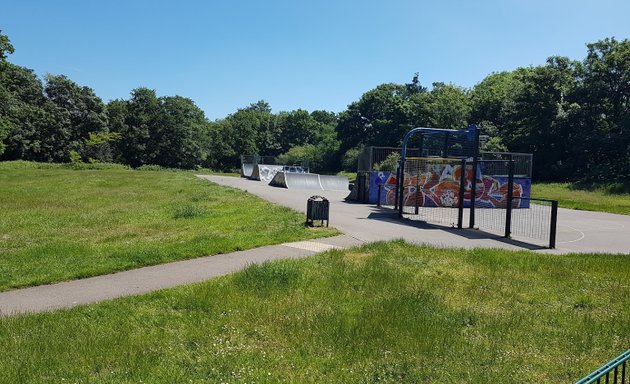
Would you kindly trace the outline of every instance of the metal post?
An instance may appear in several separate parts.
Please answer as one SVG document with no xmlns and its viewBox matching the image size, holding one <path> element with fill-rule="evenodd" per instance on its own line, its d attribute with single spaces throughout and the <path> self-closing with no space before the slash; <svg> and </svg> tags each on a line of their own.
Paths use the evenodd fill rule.
<svg viewBox="0 0 630 384">
<path fill-rule="evenodd" d="M 550 233 L 549 248 L 553 249 L 554 247 L 555 249 L 556 242 L 557 220 L 558 205 L 558 201 L 554 200 L 553 202 L 552 200 L 551 220 L 550 227 Z"/>
<path fill-rule="evenodd" d="M 377 207 L 381 207 L 381 198 L 382 184 L 379 183 L 378 186 L 377 206 Z"/>
<path fill-rule="evenodd" d="M 448 150 L 449 142 L 449 133 L 445 133 L 444 145 L 443 150 L 443 156 L 444 158 L 448 158 L 449 156 Z"/>
<path fill-rule="evenodd" d="M 419 206 L 418 202 L 419 192 L 419 182 L 420 166 L 419 162 L 417 162 L 418 166 L 415 173 L 416 173 L 416 186 L 415 184 L 416 189 L 414 202 L 415 208 L 414 213 L 415 211 L 415 215 L 419 215 Z"/>
<path fill-rule="evenodd" d="M 476 187 L 479 153 L 479 131 L 475 130 L 474 146 L 473 153 L 472 178 L 471 193 L 470 205 L 469 228 L 474 228 L 475 222 L 475 213 Z"/>
<path fill-rule="evenodd" d="M 472 174 L 471 178 L 472 180 L 471 189 L 470 204 L 469 211 L 470 209 L 469 222 L 469 228 L 474 228 L 475 222 L 475 216 L 476 186 L 477 176 L 478 162 L 477 158 L 474 157 L 472 167 Z"/>
<path fill-rule="evenodd" d="M 396 180 L 397 182 L 395 190 L 395 205 L 394 209 L 397 210 L 398 208 L 398 190 L 399 172 L 399 165 L 396 170 Z"/>
<path fill-rule="evenodd" d="M 505 237 L 509 238 L 511 234 L 512 205 L 513 197 L 514 170 L 514 161 L 512 160 L 510 154 L 510 159 L 508 163 L 508 179 L 507 202 L 506 208 L 505 231 Z"/>
<path fill-rule="evenodd" d="M 462 229 L 463 225 L 464 200 L 465 191 L 466 169 L 466 159 L 462 159 L 461 162 L 460 186 L 459 195 L 458 218 L 458 228 Z"/>
<path fill-rule="evenodd" d="M 365 203 L 369 203 L 369 177 L 370 173 L 364 173 L 362 182 L 363 186 L 363 191 L 362 202 Z"/>
<path fill-rule="evenodd" d="M 369 148 L 369 154 L 370 162 L 369 171 L 372 171 L 373 169 L 374 162 L 373 151 L 374 147 L 372 146 L 371 146 L 367 148 Z"/>
<path fill-rule="evenodd" d="M 399 218 L 403 218 L 403 211 L 404 189 L 404 163 L 401 158 L 401 160 L 399 164 L 399 178 L 397 179 L 398 185 L 398 193 L 399 203 L 398 207 L 399 213 Z"/>
</svg>

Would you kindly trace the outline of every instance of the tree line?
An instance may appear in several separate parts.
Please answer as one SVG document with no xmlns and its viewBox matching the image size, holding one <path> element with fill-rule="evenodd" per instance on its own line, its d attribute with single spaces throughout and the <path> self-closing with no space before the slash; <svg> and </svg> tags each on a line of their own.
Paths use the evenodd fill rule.
<svg viewBox="0 0 630 384">
<path fill-rule="evenodd" d="M 240 154 L 258 154 L 278 157 L 284 164 L 310 160 L 312 169 L 323 172 L 356 169 L 356 156 L 363 146 L 399 146 L 406 131 L 417 126 L 462 129 L 475 122 L 486 137 L 485 149 L 534 153 L 534 177 L 539 180 L 628 181 L 630 176 L 630 41 L 608 38 L 587 45 L 586 57 L 580 61 L 558 56 L 551 56 L 545 64 L 491 74 L 470 89 L 447 83 L 433 83 L 430 89 L 422 85 L 417 73 L 408 84 L 382 84 L 367 92 L 341 112 L 295 110 L 274 113 L 268 103 L 259 100 L 221 119 L 210 121 L 191 99 L 180 96 L 158 96 L 154 90 L 142 87 L 132 90 L 128 99 L 103 102 L 91 88 L 79 85 L 63 75 L 48 75 L 42 80 L 30 69 L 10 63 L 7 58 L 15 50 L 7 36 L 0 34 L 0 160 L 19 159 L 48 162 L 91 161 L 123 163 L 135 167 L 151 164 L 186 169 L 205 167 L 224 170 L 238 167 Z"/>
</svg>

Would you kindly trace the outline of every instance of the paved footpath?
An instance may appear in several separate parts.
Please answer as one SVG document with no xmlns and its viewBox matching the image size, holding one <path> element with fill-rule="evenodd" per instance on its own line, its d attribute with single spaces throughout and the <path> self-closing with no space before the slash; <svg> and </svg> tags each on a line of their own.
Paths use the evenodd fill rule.
<svg viewBox="0 0 630 384">
<path fill-rule="evenodd" d="M 204 257 L 152 266 L 106 275 L 4 292 L 0 292 L 0 316 L 40 312 L 86 304 L 125 296 L 141 294 L 180 285 L 198 282 L 240 270 L 249 265 L 277 259 L 300 258 L 331 249 L 351 247 L 360 243 L 356 240 L 344 235 L 336 237 L 289 243 L 272 246 L 266 246 L 249 250 Z"/>
<path fill-rule="evenodd" d="M 47 311 L 62 308 L 66 308 L 131 295 L 141 294 L 165 288 L 201 281 L 240 270 L 248 265 L 276 259 L 304 257 L 330 249 L 351 247 L 367 242 L 402 238 L 410 242 L 440 246 L 469 248 L 484 247 L 518 250 L 529 249 L 538 252 L 564 253 L 571 252 L 591 253 L 595 252 L 630 253 L 630 216 L 560 209 L 559 213 L 557 250 L 549 250 L 517 241 L 505 239 L 475 230 L 460 230 L 437 227 L 415 222 L 398 220 L 392 211 L 368 205 L 348 203 L 343 200 L 349 192 L 294 190 L 270 187 L 260 182 L 240 178 L 220 176 L 199 176 L 215 183 L 245 190 L 272 202 L 305 212 L 307 198 L 315 194 L 324 195 L 331 203 L 330 213 L 331 225 L 341 230 L 345 234 L 336 237 L 289 243 L 141 268 L 102 276 L 4 292 L 0 292 L 0 316 Z"/>
</svg>

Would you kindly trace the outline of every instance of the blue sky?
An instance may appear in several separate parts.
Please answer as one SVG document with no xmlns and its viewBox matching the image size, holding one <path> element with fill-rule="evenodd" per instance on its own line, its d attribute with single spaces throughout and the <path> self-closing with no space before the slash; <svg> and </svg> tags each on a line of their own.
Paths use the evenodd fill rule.
<svg viewBox="0 0 630 384">
<path fill-rule="evenodd" d="M 235 0 L 213 1 L 119 1 L 68 1 L 0 0 L 0 29 L 10 38 L 16 49 L 9 61 L 34 69 L 39 74 L 64 74 L 80 84 L 90 86 L 105 100 L 128 97 L 133 88 L 144 86 L 155 89 L 159 95 L 180 95 L 192 98 L 211 119 L 221 118 L 260 99 L 268 101 L 275 112 L 296 109 L 342 111 L 365 92 L 382 83 L 406 83 L 418 72 L 423 86 L 440 80 L 470 88 L 492 72 L 542 64 L 549 55 L 561 55 L 581 60 L 586 54 L 586 43 L 613 36 L 619 39 L 630 38 L 630 1 L 625 0 L 417 1 L 389 0 L 255 1 Z"/>
</svg>

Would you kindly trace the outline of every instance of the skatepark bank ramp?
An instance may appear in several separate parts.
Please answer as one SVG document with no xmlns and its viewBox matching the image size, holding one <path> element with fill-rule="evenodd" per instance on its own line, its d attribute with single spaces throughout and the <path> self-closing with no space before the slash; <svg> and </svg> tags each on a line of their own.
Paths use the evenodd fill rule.
<svg viewBox="0 0 630 384">
<path fill-rule="evenodd" d="M 309 173 L 308 167 L 296 166 L 276 165 L 260 164 L 255 165 L 250 178 L 252 179 L 261 181 L 267 183 L 267 184 L 273 179 L 277 172 L 283 171 L 287 173 Z"/>
<path fill-rule="evenodd" d="M 348 185 L 349 185 L 347 177 L 337 176 L 322 175 L 310 173 L 295 173 L 279 171 L 276 174 L 269 185 L 277 187 L 292 189 L 326 190 L 348 190 Z"/>
<path fill-rule="evenodd" d="M 257 164 L 254 168 L 250 178 L 256 180 L 262 181 L 268 183 L 271 181 L 277 172 L 283 169 L 283 165 L 275 165 Z"/>
</svg>

